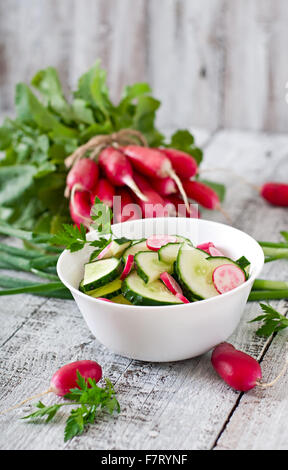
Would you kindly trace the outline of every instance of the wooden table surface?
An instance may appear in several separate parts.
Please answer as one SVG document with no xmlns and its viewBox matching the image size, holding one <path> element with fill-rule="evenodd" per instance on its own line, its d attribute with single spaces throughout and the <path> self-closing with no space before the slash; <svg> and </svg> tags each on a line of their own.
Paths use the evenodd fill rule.
<svg viewBox="0 0 288 470">
<path fill-rule="evenodd" d="M 121 407 L 121 413 L 115 417 L 103 417 L 83 434 L 65 443 L 63 439 L 64 426 L 67 415 L 63 412 L 48 424 L 26 422 L 20 418 L 34 409 L 33 401 L 0 417 L 0 449 L 9 450 L 79 449 L 126 450 L 144 449 L 165 450 L 251 450 L 288 450 L 288 373 L 273 387 L 265 389 L 256 388 L 246 393 L 235 392 L 219 379 L 210 364 L 210 353 L 185 361 L 170 363 L 151 363 L 132 360 L 113 354 L 97 341 L 91 334 L 74 302 L 43 298 L 30 295 L 1 297 L 0 318 L 0 386 L 1 410 L 5 409 L 32 395 L 47 389 L 52 375 L 60 366 L 71 361 L 90 358 L 102 364 L 104 376 L 109 377 L 114 384 Z M 208 178 L 227 183 L 227 194 L 224 207 L 231 217 L 234 226 L 247 232 L 258 240 L 279 241 L 279 230 L 288 230 L 288 210 L 268 206 L 251 187 L 245 184 L 234 172 L 254 183 L 270 180 L 287 180 L 288 168 L 288 136 L 263 134 L 230 130 L 219 130 L 212 135 L 203 130 L 196 130 L 197 143 L 205 147 L 205 159 L 201 168 L 216 169 L 203 174 Z M 288 330 L 284 330 L 268 340 L 255 336 L 257 324 L 247 322 L 261 312 L 258 302 L 249 302 L 246 307 L 239 325 L 229 340 L 237 347 L 261 361 L 264 381 L 270 381 L 278 374 L 285 361 Z M 282 260 L 266 264 L 261 277 L 267 279 L 288 280 L 288 261 Z M 288 302 L 283 300 L 270 302 L 282 313 L 287 314 Z M 221 213 L 207 212 L 204 217 L 226 223 Z M 43 398 L 44 404 L 51 404 L 61 400 L 50 394 Z M 221 167 L 227 171 L 215 170 Z"/>
</svg>

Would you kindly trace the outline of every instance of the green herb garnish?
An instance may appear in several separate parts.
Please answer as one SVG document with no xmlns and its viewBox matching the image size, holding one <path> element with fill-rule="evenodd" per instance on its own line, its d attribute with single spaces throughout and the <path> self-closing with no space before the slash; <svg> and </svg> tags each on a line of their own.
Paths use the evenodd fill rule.
<svg viewBox="0 0 288 470">
<path fill-rule="evenodd" d="M 79 388 L 73 388 L 64 396 L 69 402 L 58 403 L 50 406 L 45 406 L 40 400 L 35 406 L 39 409 L 21 419 L 37 420 L 37 418 L 45 418 L 46 423 L 50 422 L 61 408 L 65 406 L 72 406 L 77 405 L 71 410 L 66 422 L 64 433 L 64 440 L 65 442 L 77 435 L 82 434 L 87 426 L 94 423 L 97 417 L 102 412 L 112 414 L 120 412 L 120 406 L 116 397 L 116 393 L 110 380 L 106 378 L 104 387 L 99 387 L 94 379 L 88 378 L 87 383 L 77 370 L 77 384 Z"/>
<path fill-rule="evenodd" d="M 268 337 L 277 332 L 288 327 L 288 318 L 281 314 L 270 305 L 268 304 L 264 304 L 260 303 L 261 308 L 264 313 L 251 320 L 250 322 L 263 322 L 262 326 L 256 331 L 256 336 L 261 336 Z"/>
</svg>

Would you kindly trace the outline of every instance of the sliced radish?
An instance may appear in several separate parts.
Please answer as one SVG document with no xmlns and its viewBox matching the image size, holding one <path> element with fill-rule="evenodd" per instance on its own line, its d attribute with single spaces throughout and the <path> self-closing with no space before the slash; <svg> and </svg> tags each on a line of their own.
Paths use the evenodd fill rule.
<svg viewBox="0 0 288 470">
<path fill-rule="evenodd" d="M 225 293 L 234 289 L 245 282 L 246 278 L 245 279 L 245 274 L 241 268 L 235 265 L 225 264 L 214 269 L 212 276 L 213 283 L 217 291 L 221 294 Z"/>
<path fill-rule="evenodd" d="M 208 243 L 198 244 L 196 248 L 206 252 L 209 254 L 210 254 L 210 251 L 209 251 L 211 247 L 215 247 L 215 245 L 211 242 L 206 242 Z"/>
<path fill-rule="evenodd" d="M 146 242 L 147 248 L 154 251 L 158 251 L 161 247 L 169 243 L 175 243 L 177 242 L 177 238 L 176 236 L 162 235 L 154 235 L 149 237 L 148 237 Z"/>
<path fill-rule="evenodd" d="M 163 272 L 160 276 L 161 281 L 163 282 L 168 289 L 170 291 L 175 295 L 180 294 L 178 295 L 183 295 L 182 289 L 181 288 L 174 278 L 167 272 Z"/>
<path fill-rule="evenodd" d="M 210 246 L 209 251 L 210 256 L 224 257 L 225 255 L 217 248 L 213 246 Z"/>
<path fill-rule="evenodd" d="M 206 242 L 208 243 L 201 244 L 197 246 L 197 249 L 201 249 L 201 250 L 206 252 L 211 256 L 225 256 L 219 249 L 215 247 L 215 245 L 211 242 Z"/>
<path fill-rule="evenodd" d="M 97 259 L 98 260 L 103 259 L 107 254 L 108 252 L 109 254 L 109 251 L 113 242 L 111 242 L 98 254 Z"/>
<path fill-rule="evenodd" d="M 96 299 L 101 300 L 113 303 L 112 301 L 106 298 L 99 297 Z"/>
<path fill-rule="evenodd" d="M 179 293 L 176 293 L 175 296 L 184 303 L 190 303 L 190 301 L 183 295 Z"/>
<path fill-rule="evenodd" d="M 130 253 L 127 257 L 127 259 L 122 273 L 120 277 L 120 280 L 124 280 L 127 277 L 131 270 L 133 266 L 134 262 L 134 256 L 131 254 Z"/>
</svg>

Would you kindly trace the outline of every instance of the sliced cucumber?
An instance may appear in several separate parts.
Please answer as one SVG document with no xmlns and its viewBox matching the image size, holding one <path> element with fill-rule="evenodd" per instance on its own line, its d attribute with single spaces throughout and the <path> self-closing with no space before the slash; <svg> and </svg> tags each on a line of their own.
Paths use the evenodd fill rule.
<svg viewBox="0 0 288 470">
<path fill-rule="evenodd" d="M 103 286 L 96 289 L 91 290 L 87 292 L 88 295 L 94 297 L 103 297 L 108 299 L 112 299 L 112 298 L 117 296 L 122 293 L 121 292 L 122 281 L 119 279 L 115 279 L 115 280 L 111 282 L 106 284 Z"/>
<path fill-rule="evenodd" d="M 127 300 L 123 295 L 121 292 L 120 294 L 115 297 L 111 298 L 111 300 L 115 303 L 128 305 L 132 305 L 132 303 Z"/>
<path fill-rule="evenodd" d="M 125 298 L 130 302 L 135 305 L 151 306 L 164 305 L 168 305 L 180 304 L 184 303 L 171 293 L 159 279 L 147 285 L 135 270 L 122 282 L 122 292 Z"/>
<path fill-rule="evenodd" d="M 80 284 L 80 288 L 85 292 L 93 290 L 98 288 L 112 281 L 117 278 L 120 274 L 123 268 L 123 264 L 122 260 L 114 257 L 112 258 L 98 260 L 90 263 L 85 264 L 84 271 L 84 276 L 83 280 Z"/>
<path fill-rule="evenodd" d="M 124 237 L 121 238 L 112 240 L 112 242 L 105 248 L 103 250 L 99 255 L 99 259 L 105 259 L 113 257 L 120 257 L 127 248 L 132 244 L 132 240 L 130 240 Z"/>
<path fill-rule="evenodd" d="M 181 243 L 168 243 L 159 249 L 158 254 L 159 261 L 166 263 L 172 264 L 176 261 L 179 249 L 181 245 Z"/>
<path fill-rule="evenodd" d="M 150 251 L 149 252 L 145 251 L 146 252 L 138 252 L 134 257 L 134 261 L 138 275 L 143 279 L 145 283 L 150 283 L 160 278 L 160 274 L 164 272 L 171 273 L 173 269 L 173 265 L 161 262 L 158 257 L 158 252 Z"/>
<path fill-rule="evenodd" d="M 193 246 L 193 245 L 192 241 L 188 238 L 178 235 L 174 235 L 177 237 L 177 241 L 181 243 L 185 242 L 186 243 L 187 243 L 192 246 Z"/>
<path fill-rule="evenodd" d="M 123 258 L 125 262 L 129 254 L 132 254 L 133 256 L 139 252 L 148 251 L 150 251 L 146 244 L 146 239 L 143 239 L 135 243 L 133 243 L 128 249 L 127 248 L 123 254 Z"/>
<path fill-rule="evenodd" d="M 242 256 L 235 262 L 244 270 L 246 275 L 246 279 L 250 278 L 249 277 L 251 264 L 249 260 L 244 256 Z"/>
<path fill-rule="evenodd" d="M 213 284 L 212 275 L 213 271 L 215 268 L 213 264 L 207 258 L 208 254 L 186 243 L 181 245 L 178 254 L 176 264 L 176 270 L 177 278 L 183 290 L 185 296 L 192 301 L 196 299 L 201 300 L 219 295 Z"/>
</svg>

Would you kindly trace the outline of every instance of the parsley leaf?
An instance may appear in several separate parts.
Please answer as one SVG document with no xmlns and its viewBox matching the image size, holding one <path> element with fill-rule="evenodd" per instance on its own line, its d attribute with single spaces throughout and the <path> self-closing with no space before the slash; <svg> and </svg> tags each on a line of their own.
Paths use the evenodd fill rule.
<svg viewBox="0 0 288 470">
<path fill-rule="evenodd" d="M 80 228 L 71 224 L 63 224 L 61 230 L 50 239 L 50 243 L 56 245 L 64 246 L 72 252 L 78 251 L 83 248 L 86 243 L 86 230 L 83 224 L 80 225 Z"/>
<path fill-rule="evenodd" d="M 101 233 L 106 234 L 112 234 L 111 225 L 111 221 L 113 216 L 111 208 L 105 204 L 96 196 L 94 204 L 91 210 L 91 216 L 92 222 L 91 227 Z"/>
<path fill-rule="evenodd" d="M 268 337 L 277 332 L 288 327 L 288 318 L 281 314 L 270 305 L 268 304 L 264 304 L 260 303 L 260 305 L 264 314 L 258 316 L 250 321 L 249 323 L 254 322 L 263 322 L 262 326 L 256 331 L 256 336 L 261 336 Z"/>
</svg>

